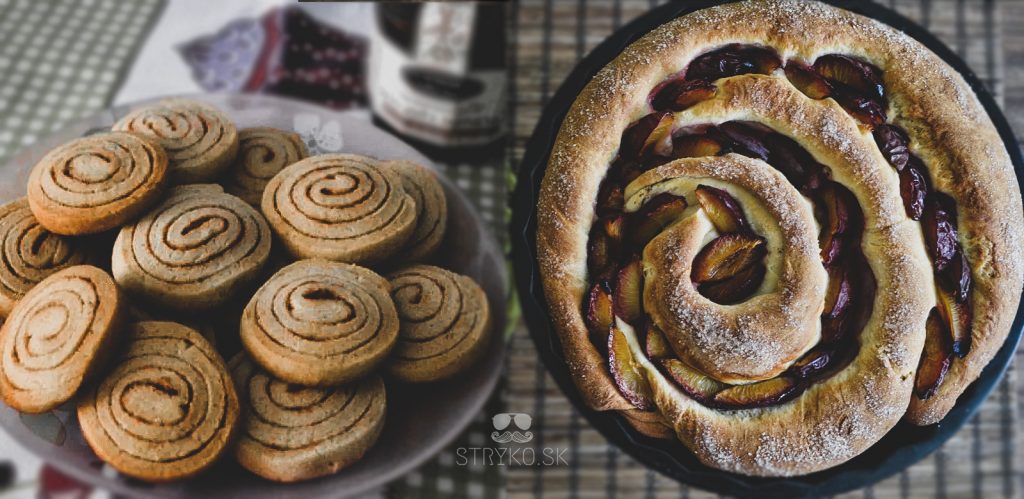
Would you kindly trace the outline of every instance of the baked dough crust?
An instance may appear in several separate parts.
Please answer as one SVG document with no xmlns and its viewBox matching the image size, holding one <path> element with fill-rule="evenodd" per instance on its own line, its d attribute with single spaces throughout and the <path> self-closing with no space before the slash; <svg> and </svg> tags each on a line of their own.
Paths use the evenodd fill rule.
<svg viewBox="0 0 1024 499">
<path fill-rule="evenodd" d="M 853 192 L 865 214 L 865 252 L 878 284 L 873 314 L 862 334 L 862 345 L 855 360 L 839 373 L 811 387 L 793 401 L 767 408 L 730 411 L 712 410 L 679 393 L 639 354 L 654 389 L 658 409 L 673 424 L 678 438 L 709 466 L 752 475 L 797 475 L 827 468 L 851 459 L 880 438 L 904 415 L 918 425 L 940 420 L 1004 342 L 1015 313 L 1022 285 L 1022 263 L 1013 257 L 1022 244 L 1022 206 L 1012 165 L 998 134 L 973 92 L 959 74 L 921 44 L 884 24 L 822 3 L 799 0 L 754 0 L 705 9 L 668 22 L 633 43 L 589 81 L 566 115 L 552 150 L 538 201 L 537 256 L 549 310 L 572 377 L 587 404 L 595 410 L 635 410 L 620 393 L 608 373 L 607 361 L 590 342 L 580 309 L 587 287 L 586 246 L 599 185 L 618 149 L 622 130 L 649 111 L 647 100 L 650 90 L 703 52 L 734 42 L 773 47 L 783 59 L 812 61 L 822 54 L 839 53 L 861 58 L 881 68 L 889 99 L 888 117 L 911 136 L 910 150 L 926 164 L 933 186 L 956 200 L 960 240 L 972 269 L 972 347 L 966 358 L 956 360 L 936 394 L 924 401 L 910 395 L 923 341 L 925 316 L 936 303 L 931 265 L 925 253 L 921 225 L 906 218 L 899 195 L 899 181 L 865 129 L 831 99 L 811 100 L 795 89 L 778 70 L 772 75 L 744 75 L 716 81 L 717 96 L 677 114 L 677 123 L 717 123 L 734 120 L 757 121 L 793 138 L 834 174 L 832 178 Z"/>
</svg>

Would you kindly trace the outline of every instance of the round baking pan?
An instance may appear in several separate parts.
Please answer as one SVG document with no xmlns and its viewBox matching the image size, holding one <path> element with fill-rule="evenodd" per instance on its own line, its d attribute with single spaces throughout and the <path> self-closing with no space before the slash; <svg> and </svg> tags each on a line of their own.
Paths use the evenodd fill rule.
<svg viewBox="0 0 1024 499">
<path fill-rule="evenodd" d="M 557 131 L 575 98 L 594 74 L 612 60 L 630 43 L 669 20 L 700 9 L 730 2 L 705 0 L 669 4 L 653 9 L 615 32 L 583 59 L 565 80 L 546 107 L 527 146 L 511 201 L 513 213 L 510 227 L 514 268 L 522 311 L 541 359 L 562 390 L 588 422 L 612 443 L 645 465 L 685 484 L 720 493 L 739 496 L 788 497 L 828 495 L 863 487 L 897 473 L 937 449 L 971 418 L 1005 372 L 1020 339 L 1024 318 L 1020 306 L 1005 343 L 978 378 L 959 398 L 956 405 L 939 424 L 921 428 L 902 421 L 870 449 L 842 465 L 808 475 L 786 478 L 756 478 L 722 471 L 702 465 L 691 452 L 675 440 L 658 440 L 639 434 L 616 413 L 592 411 L 583 403 L 569 375 L 557 336 L 552 328 L 543 295 L 535 251 L 537 193 Z M 1024 168 L 1020 147 L 1008 123 L 992 97 L 966 63 L 928 31 L 893 11 L 874 3 L 849 0 L 826 0 L 830 4 L 876 19 L 904 32 L 925 45 L 961 74 L 977 95 L 1001 135 L 1013 162 L 1020 183 Z"/>
</svg>

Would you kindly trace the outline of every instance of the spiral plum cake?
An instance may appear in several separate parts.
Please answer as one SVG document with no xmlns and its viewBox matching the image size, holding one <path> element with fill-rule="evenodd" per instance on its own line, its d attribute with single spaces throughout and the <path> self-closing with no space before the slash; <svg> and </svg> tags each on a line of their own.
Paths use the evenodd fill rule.
<svg viewBox="0 0 1024 499">
<path fill-rule="evenodd" d="M 619 411 L 640 433 L 679 440 L 709 466 L 748 475 L 779 476 L 805 474 L 844 463 L 873 445 L 902 418 L 920 426 L 939 422 L 1005 341 L 1021 295 L 1022 200 L 1008 154 L 986 112 L 961 76 L 921 44 L 885 25 L 824 4 L 795 0 L 754 0 L 705 9 L 673 20 L 634 42 L 589 82 L 564 118 L 543 179 L 538 206 L 537 252 L 546 298 L 572 376 L 585 402 L 595 410 Z"/>
</svg>

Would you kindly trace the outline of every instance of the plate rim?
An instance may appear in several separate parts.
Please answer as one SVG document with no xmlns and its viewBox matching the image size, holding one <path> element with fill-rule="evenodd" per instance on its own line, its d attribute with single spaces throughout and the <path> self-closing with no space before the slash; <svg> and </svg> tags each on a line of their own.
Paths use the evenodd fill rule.
<svg viewBox="0 0 1024 499">
<path fill-rule="evenodd" d="M 238 99 L 293 106 L 321 116 L 347 122 L 361 122 L 375 133 L 384 134 L 399 142 L 435 173 L 447 193 L 451 193 L 467 208 L 466 212 L 474 226 L 480 228 L 480 254 L 495 256 L 494 278 L 501 289 L 501 296 L 488 296 L 493 316 L 502 320 L 492 322 L 491 341 L 484 358 L 492 356 L 502 361 L 498 365 L 503 366 L 509 340 L 505 334 L 506 324 L 512 316 L 508 303 L 512 290 L 509 273 L 504 262 L 504 254 L 497 240 L 497 232 L 489 228 L 468 196 L 436 166 L 435 162 L 398 136 L 361 117 L 362 110 L 335 110 L 313 103 L 289 97 L 265 94 L 224 92 L 188 92 L 149 97 L 136 101 L 108 105 L 67 123 L 60 128 L 41 136 L 31 144 L 21 147 L 6 160 L 4 164 L 15 162 L 30 149 L 48 141 L 68 130 L 80 128 L 91 134 L 88 125 L 106 116 L 115 117 L 135 108 L 174 98 L 190 99 L 206 102 L 212 99 Z M 458 415 L 456 424 L 450 426 L 417 457 L 376 475 L 375 479 L 341 491 L 333 490 L 329 497 L 354 497 L 378 487 L 384 487 L 398 478 L 420 467 L 458 439 L 472 423 L 474 419 L 485 407 L 503 377 L 503 368 L 498 368 L 493 375 L 489 373 L 482 388 L 486 396 L 475 399 L 467 406 L 470 410 Z M 133 479 L 119 474 L 107 477 L 101 470 L 91 473 L 71 463 L 56 459 L 37 450 L 29 430 L 20 428 L 14 432 L 0 425 L 0 430 L 13 439 L 26 450 L 48 465 L 86 484 L 119 495 L 136 498 L 180 497 L 180 494 L 161 493 L 159 488 L 164 484 L 154 484 Z M 274 486 L 283 485 L 247 472 L 252 478 Z M 294 483 L 301 484 L 321 480 L 328 481 L 337 474 Z M 3 406 L 20 419 L 25 414 Z M 180 485 L 194 479 L 170 482 L 170 485 Z M 144 488 L 131 487 L 136 483 L 144 484 Z M 236 493 L 228 493 L 227 497 L 240 497 Z M 189 489 L 180 489 L 181 493 L 189 493 Z"/>
</svg>

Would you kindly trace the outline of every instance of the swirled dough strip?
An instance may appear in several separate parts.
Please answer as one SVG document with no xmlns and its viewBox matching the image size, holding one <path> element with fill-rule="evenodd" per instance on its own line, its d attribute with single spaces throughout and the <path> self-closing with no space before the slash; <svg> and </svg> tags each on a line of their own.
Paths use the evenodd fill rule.
<svg viewBox="0 0 1024 499">
<path fill-rule="evenodd" d="M 308 152 L 302 140 L 296 133 L 268 127 L 245 128 L 239 131 L 240 148 L 235 160 L 229 168 L 224 180 L 225 190 L 252 205 L 259 207 L 264 189 L 272 177 L 288 166 L 308 156 Z"/>
<path fill-rule="evenodd" d="M 410 161 L 395 160 L 382 163 L 400 174 L 405 191 L 413 198 L 416 206 L 416 226 L 400 255 L 404 262 L 418 262 L 429 258 L 438 248 L 443 240 L 447 225 L 447 200 L 443 189 L 435 173 L 423 166 Z"/>
<path fill-rule="evenodd" d="M 162 482 L 191 477 L 206 469 L 218 459 L 232 440 L 239 414 L 239 403 L 234 386 L 221 357 L 197 331 L 173 322 L 140 322 L 131 326 L 127 350 L 119 359 L 118 366 L 100 383 L 86 393 L 78 406 L 78 417 L 85 440 L 99 457 L 124 474 L 147 481 Z"/>
<path fill-rule="evenodd" d="M 180 184 L 212 182 L 233 162 L 239 148 L 239 138 L 234 124 L 218 110 L 209 105 L 192 100 L 175 98 L 163 100 L 155 104 L 132 111 L 115 123 L 112 130 L 133 133 L 156 142 L 166 151 L 169 162 L 169 176 L 172 183 Z"/>
<path fill-rule="evenodd" d="M 28 181 L 28 199 L 32 210 L 41 225 L 58 234 L 71 235 L 91 234 L 111 229 L 133 220 L 156 202 L 163 191 L 168 167 L 167 156 L 161 147 L 142 137 L 127 133 L 113 132 L 75 139 L 52 150 L 33 167 Z"/>
<path fill-rule="evenodd" d="M 391 292 L 398 314 L 400 325 L 398 341 L 388 361 L 388 371 L 401 380 L 414 382 L 429 382 L 453 376 L 468 367 L 480 357 L 487 345 L 490 334 L 490 318 L 487 298 L 482 289 L 471 279 L 434 266 L 415 265 L 398 270 L 388 276 Z"/>
<path fill-rule="evenodd" d="M 359 460 L 375 443 L 384 426 L 386 407 L 385 387 L 380 377 L 373 375 L 347 385 L 326 388 L 302 387 L 278 380 L 259 368 L 242 353 L 230 362 L 233 379 L 240 395 L 245 401 L 241 433 L 235 452 L 236 459 L 247 469 L 267 479 L 285 482 L 304 480 L 333 474 Z"/>
<path fill-rule="evenodd" d="M 255 276 L 269 257 L 271 241 L 270 229 L 260 213 L 240 199 L 223 192 L 220 186 L 209 184 L 193 184 L 173 188 L 166 199 L 136 223 L 122 228 L 115 241 L 112 268 L 115 279 L 127 291 L 138 293 L 149 300 L 169 308 L 182 310 L 211 308 L 222 303 Z"/>
<path fill-rule="evenodd" d="M 300 258 L 319 258 L 362 264 L 384 261 L 402 249 L 415 230 L 417 209 L 414 198 L 404 190 L 402 178 L 392 169 L 371 158 L 348 154 L 331 154 L 311 157 L 289 166 L 272 179 L 265 190 L 261 207 L 271 226 L 291 253 Z"/>
<path fill-rule="evenodd" d="M 240 326 L 240 333 L 243 345 L 254 361 L 276 377 L 289 382 L 310 386 L 330 386 L 352 381 L 365 375 L 384 360 L 395 344 L 399 326 L 397 312 L 389 294 L 390 286 L 384 278 L 367 269 L 355 265 L 319 260 L 300 260 L 278 271 L 257 291 L 244 310 Z"/>
<path fill-rule="evenodd" d="M 32 289 L 18 303 L 0 330 L 0 394 L 5 402 L 16 410 L 32 413 L 46 412 L 71 399 L 82 384 L 90 381 L 101 371 L 120 337 L 125 318 L 124 300 L 112 278 L 104 271 L 87 264 L 67 268 L 49 276 Z"/>
<path fill-rule="evenodd" d="M 52 233 L 41 226 L 33 215 L 25 197 L 0 206 L 0 316 L 6 317 L 17 302 L 31 289 L 45 278 L 62 269 L 85 262 L 88 257 L 81 245 L 73 239 Z"/>
</svg>

